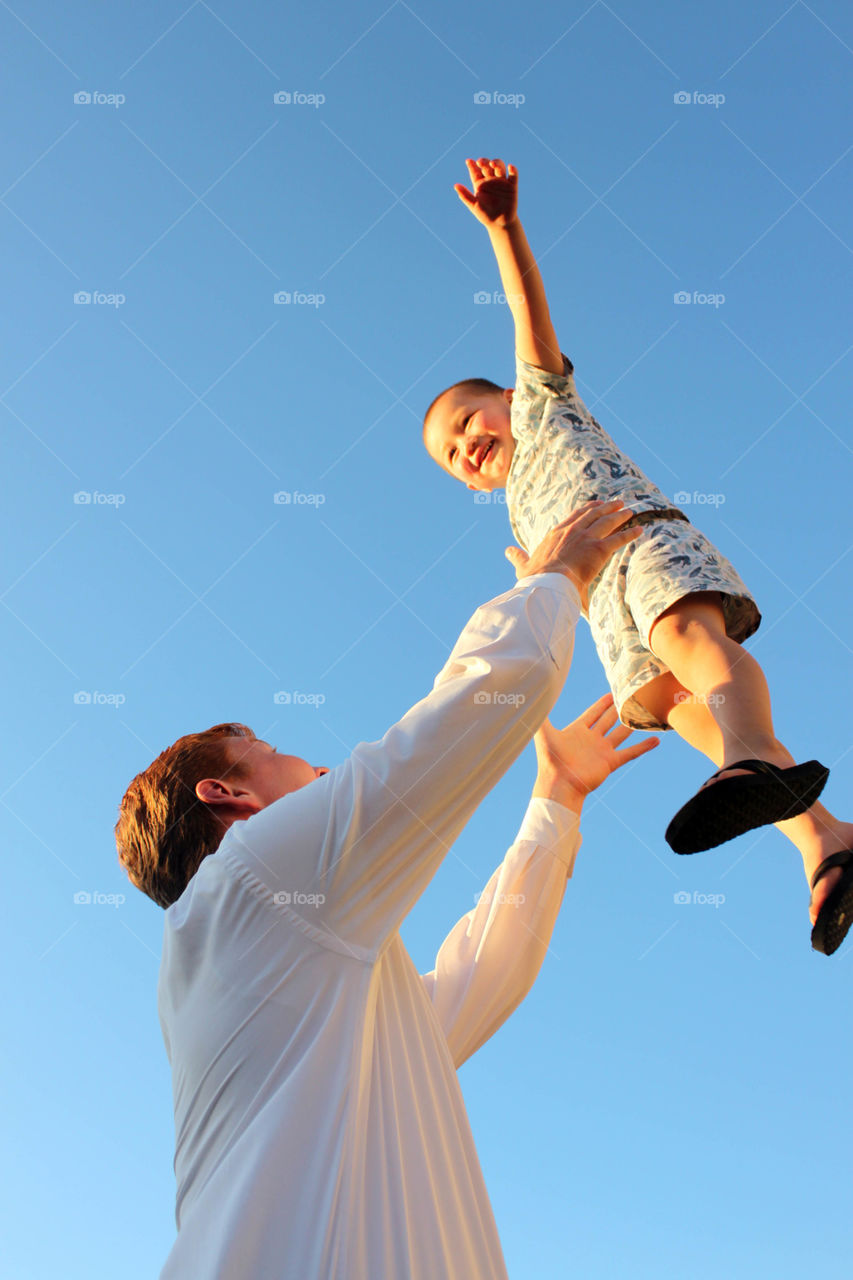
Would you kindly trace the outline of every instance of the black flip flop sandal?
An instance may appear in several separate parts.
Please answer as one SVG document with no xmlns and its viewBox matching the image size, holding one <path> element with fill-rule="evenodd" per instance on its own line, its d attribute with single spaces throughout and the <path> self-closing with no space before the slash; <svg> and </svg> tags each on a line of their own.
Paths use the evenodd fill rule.
<svg viewBox="0 0 853 1280">
<path fill-rule="evenodd" d="M 757 827 L 795 817 L 810 808 L 822 791 L 830 771 L 816 760 L 785 768 L 763 761 L 747 759 L 725 767 L 711 776 L 715 779 L 729 768 L 744 768 L 759 776 L 740 775 L 726 778 L 698 792 L 675 814 L 664 835 L 672 849 L 679 854 L 692 854 L 721 844 Z"/>
<path fill-rule="evenodd" d="M 812 949 L 828 956 L 833 954 L 841 945 L 853 921 L 853 848 L 833 853 L 820 863 L 812 878 L 811 885 L 812 891 L 825 874 L 835 867 L 846 867 L 834 890 L 830 893 L 823 905 L 813 928 L 811 936 Z"/>
</svg>

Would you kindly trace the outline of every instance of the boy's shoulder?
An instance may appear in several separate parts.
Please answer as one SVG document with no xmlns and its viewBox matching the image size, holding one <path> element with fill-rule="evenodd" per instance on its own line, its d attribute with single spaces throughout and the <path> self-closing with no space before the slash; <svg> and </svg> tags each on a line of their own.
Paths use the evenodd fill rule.
<svg viewBox="0 0 853 1280">
<path fill-rule="evenodd" d="M 572 361 L 562 352 L 563 368 L 562 373 L 556 373 L 529 363 L 516 354 L 516 379 L 514 396 L 525 396 L 548 395 L 555 396 L 576 395 L 574 380 L 574 367 Z"/>
<path fill-rule="evenodd" d="M 567 415 L 567 421 L 582 420 L 585 416 L 585 408 L 579 398 L 573 377 L 574 367 L 570 359 L 563 354 L 563 373 L 557 373 L 537 367 L 516 356 L 516 380 L 511 403 L 511 420 L 520 426 L 531 421 L 538 423 L 551 415 L 550 411 Z"/>
</svg>

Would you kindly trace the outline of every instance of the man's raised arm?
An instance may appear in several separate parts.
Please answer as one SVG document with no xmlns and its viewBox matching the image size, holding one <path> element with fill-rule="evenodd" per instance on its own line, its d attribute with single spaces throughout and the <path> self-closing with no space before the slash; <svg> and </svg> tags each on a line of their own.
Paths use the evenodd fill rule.
<svg viewBox="0 0 853 1280">
<path fill-rule="evenodd" d="M 531 800 L 517 837 L 472 910 L 460 919 L 438 951 L 435 968 L 421 979 L 435 1009 L 457 1068 L 472 1055 L 504 1022 L 530 991 L 545 958 L 581 840 L 579 825 L 584 798 L 614 770 L 654 748 L 659 739 L 650 738 L 618 751 L 632 730 L 621 725 L 608 692 L 561 732 L 546 722 L 535 737 L 539 769 Z"/>
<path fill-rule="evenodd" d="M 617 502 L 587 504 L 552 531 L 530 558 L 515 549 L 518 586 L 475 611 L 428 696 L 411 709 L 379 742 L 359 744 L 344 764 L 230 828 L 231 846 L 286 918 L 296 915 L 318 930 L 318 939 L 344 952 L 370 959 L 389 938 L 425 889 L 452 844 L 481 801 L 527 745 L 557 699 L 570 664 L 581 593 L 617 547 L 625 546 L 638 532 L 618 528 L 631 515 Z"/>
</svg>

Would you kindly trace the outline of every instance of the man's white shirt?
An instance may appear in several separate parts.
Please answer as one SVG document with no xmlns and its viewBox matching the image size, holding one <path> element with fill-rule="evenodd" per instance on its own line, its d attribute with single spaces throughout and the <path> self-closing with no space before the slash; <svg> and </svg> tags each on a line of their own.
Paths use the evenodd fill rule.
<svg viewBox="0 0 853 1280">
<path fill-rule="evenodd" d="M 359 745 L 341 766 L 233 826 L 166 913 L 158 998 L 160 1020 L 173 1077 L 177 1237 L 160 1277 L 169 1280 L 506 1280 L 506 1266 L 455 1070 L 499 1028 L 529 990 L 544 958 L 580 842 L 577 816 L 552 800 L 532 799 L 516 839 L 475 904 L 444 939 L 431 973 L 419 975 L 397 932 L 472 814 L 529 741 L 558 698 L 569 668 L 580 605 L 576 589 L 561 573 L 533 576 L 475 611 L 430 691 L 379 742 Z"/>
</svg>

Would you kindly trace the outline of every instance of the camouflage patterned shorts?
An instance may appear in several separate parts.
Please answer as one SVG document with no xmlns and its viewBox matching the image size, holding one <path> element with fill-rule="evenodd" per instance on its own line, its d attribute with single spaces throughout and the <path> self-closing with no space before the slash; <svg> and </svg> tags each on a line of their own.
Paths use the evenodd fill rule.
<svg viewBox="0 0 853 1280">
<path fill-rule="evenodd" d="M 622 722 L 636 729 L 660 731 L 672 727 L 657 721 L 634 697 L 639 688 L 670 669 L 648 650 L 649 632 L 655 620 L 670 606 L 690 592 L 720 591 L 727 635 L 739 643 L 756 631 L 762 618 L 754 600 L 731 563 L 688 520 L 663 518 L 645 524 L 637 540 L 615 553 L 589 589 L 588 622 Z"/>
</svg>

